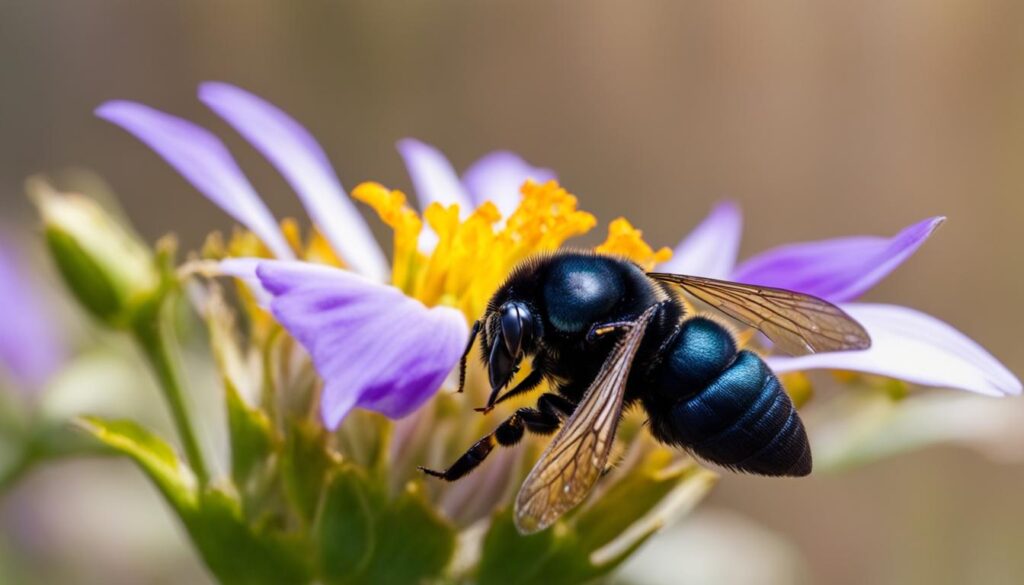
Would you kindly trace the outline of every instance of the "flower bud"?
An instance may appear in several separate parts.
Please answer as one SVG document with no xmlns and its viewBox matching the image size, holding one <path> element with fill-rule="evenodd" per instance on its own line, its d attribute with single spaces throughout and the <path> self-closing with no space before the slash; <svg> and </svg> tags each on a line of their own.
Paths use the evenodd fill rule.
<svg viewBox="0 0 1024 585">
<path fill-rule="evenodd" d="M 39 208 L 43 220 L 46 242 L 62 278 L 79 302 L 98 319 L 111 326 L 122 327 L 129 324 L 136 308 L 159 291 L 161 279 L 152 253 L 139 239 L 92 200 L 82 195 L 59 193 L 42 180 L 34 179 L 28 182 L 29 194 Z"/>
</svg>

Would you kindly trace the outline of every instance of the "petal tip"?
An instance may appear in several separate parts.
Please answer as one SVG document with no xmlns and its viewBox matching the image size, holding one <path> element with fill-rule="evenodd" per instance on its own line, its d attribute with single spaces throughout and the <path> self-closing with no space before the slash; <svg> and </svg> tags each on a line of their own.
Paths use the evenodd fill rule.
<svg viewBox="0 0 1024 585">
<path fill-rule="evenodd" d="M 94 115 L 100 118 L 111 122 L 118 123 L 122 118 L 122 116 L 132 110 L 151 109 L 143 104 L 127 100 L 116 99 L 107 101 L 101 104 L 93 110 Z"/>
</svg>

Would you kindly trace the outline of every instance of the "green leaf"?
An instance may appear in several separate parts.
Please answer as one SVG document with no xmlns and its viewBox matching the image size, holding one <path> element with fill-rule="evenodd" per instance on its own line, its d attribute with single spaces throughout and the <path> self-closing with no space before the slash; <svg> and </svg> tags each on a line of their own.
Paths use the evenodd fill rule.
<svg viewBox="0 0 1024 585">
<path fill-rule="evenodd" d="M 81 417 L 75 420 L 76 426 L 89 434 L 111 449 L 134 460 L 180 514 L 184 516 L 194 511 L 198 504 L 198 498 L 195 479 L 191 472 L 180 460 L 172 447 L 162 439 L 136 423 L 128 420 L 115 420 L 109 421 L 94 417 Z"/>
<path fill-rule="evenodd" d="M 206 564 L 221 582 L 251 584 L 304 583 L 310 580 L 310 570 L 303 560 L 308 547 L 296 536 L 254 529 L 244 521 L 239 500 L 233 493 L 217 488 L 209 488 L 199 493 L 194 478 L 169 444 L 132 421 L 107 421 L 93 417 L 84 417 L 76 421 L 77 425 L 115 452 L 132 458 L 157 486 L 177 513 Z"/>
<path fill-rule="evenodd" d="M 324 495 L 314 528 L 318 573 L 326 583 L 335 584 L 355 583 L 357 578 L 368 566 L 374 549 L 375 539 L 374 513 L 371 509 L 372 495 L 368 480 L 362 471 L 350 465 L 342 465 L 332 474 Z"/>
<path fill-rule="evenodd" d="M 424 497 L 418 483 L 410 483 L 405 491 L 393 501 L 385 505 L 375 518 L 374 533 L 378 535 L 368 567 L 355 582 L 362 583 L 383 583 L 396 585 L 417 584 L 440 576 L 450 561 L 455 549 L 456 529 L 440 517 Z M 375 498 L 379 507 L 382 498 L 382 494 Z"/>
</svg>

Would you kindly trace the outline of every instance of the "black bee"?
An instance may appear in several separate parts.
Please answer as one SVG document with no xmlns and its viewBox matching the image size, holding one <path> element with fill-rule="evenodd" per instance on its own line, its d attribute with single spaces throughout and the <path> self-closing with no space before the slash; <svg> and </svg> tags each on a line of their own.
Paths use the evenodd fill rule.
<svg viewBox="0 0 1024 585">
<path fill-rule="evenodd" d="M 479 334 L 492 390 L 484 412 L 547 381 L 555 391 L 539 396 L 536 408 L 520 408 L 444 471 L 422 470 L 451 482 L 475 469 L 496 445 L 509 446 L 518 442 L 527 431 L 548 436 L 561 429 L 526 479 L 516 499 L 515 520 L 521 533 L 541 531 L 582 500 L 605 469 L 624 407 L 638 404 L 648 413 L 650 433 L 663 443 L 680 447 L 703 459 L 737 471 L 772 476 L 805 476 L 812 471 L 812 457 L 803 423 L 777 377 L 753 351 L 738 351 L 734 338 L 721 324 L 700 316 L 687 317 L 678 289 L 765 333 L 777 346 L 791 353 L 864 349 L 871 345 L 867 332 L 839 308 L 821 299 L 789 291 L 674 274 L 648 273 L 626 259 L 586 252 L 565 251 L 530 258 L 519 265 L 491 298 L 485 315 L 475 323 L 460 365 L 460 392 L 465 376 L 466 359 Z M 525 358 L 532 358 L 531 371 L 517 385 L 501 395 Z"/>
</svg>

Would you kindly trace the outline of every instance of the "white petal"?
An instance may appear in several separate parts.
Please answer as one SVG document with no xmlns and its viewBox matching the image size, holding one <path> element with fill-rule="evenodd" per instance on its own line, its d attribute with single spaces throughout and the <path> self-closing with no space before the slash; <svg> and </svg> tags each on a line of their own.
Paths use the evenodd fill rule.
<svg viewBox="0 0 1024 585">
<path fill-rule="evenodd" d="M 887 376 L 926 386 L 962 389 L 992 396 L 1021 394 L 1021 381 L 981 346 L 949 325 L 931 316 L 905 307 L 890 305 L 847 303 L 840 306 L 867 329 L 872 339 L 872 348 L 862 351 L 822 353 L 798 357 L 772 356 L 766 360 L 775 372 L 817 369 L 830 369 L 856 371 Z"/>
<path fill-rule="evenodd" d="M 721 202 L 711 212 L 675 249 L 671 259 L 658 267 L 658 271 L 722 279 L 729 278 L 736 263 L 742 232 L 742 215 L 738 206 L 731 202 Z"/>
</svg>

